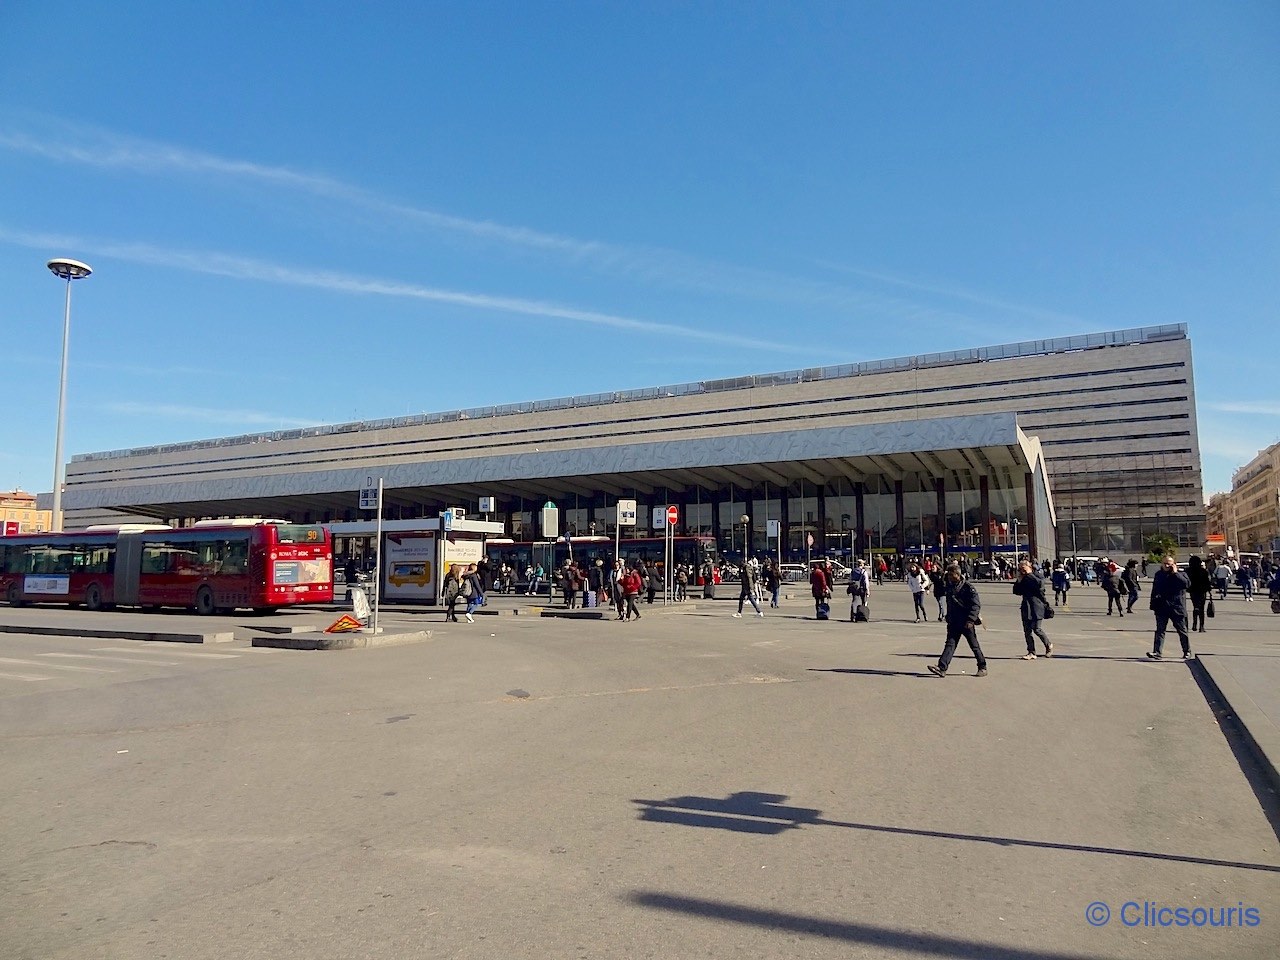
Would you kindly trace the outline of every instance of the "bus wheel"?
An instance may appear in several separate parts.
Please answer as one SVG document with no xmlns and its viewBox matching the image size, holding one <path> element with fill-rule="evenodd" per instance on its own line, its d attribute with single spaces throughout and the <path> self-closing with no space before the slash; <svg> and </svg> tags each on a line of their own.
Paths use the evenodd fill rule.
<svg viewBox="0 0 1280 960">
<path fill-rule="evenodd" d="M 88 586 L 85 593 L 85 605 L 88 610 L 93 611 L 99 611 L 103 609 L 101 590 L 100 586 L 95 583 Z"/>
<path fill-rule="evenodd" d="M 199 615 L 205 616 L 214 614 L 216 609 L 212 590 L 208 587 L 201 587 L 197 592 L 195 605 L 196 611 Z"/>
<path fill-rule="evenodd" d="M 8 587 L 6 594 L 6 600 L 9 605 L 13 607 L 20 607 L 24 605 L 21 594 L 21 588 L 17 582 L 11 582 Z"/>
</svg>

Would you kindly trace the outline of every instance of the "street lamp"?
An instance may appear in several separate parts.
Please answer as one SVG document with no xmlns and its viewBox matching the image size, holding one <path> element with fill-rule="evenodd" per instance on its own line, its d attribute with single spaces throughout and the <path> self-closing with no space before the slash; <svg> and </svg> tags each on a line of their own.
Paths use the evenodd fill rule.
<svg viewBox="0 0 1280 960">
<path fill-rule="evenodd" d="M 64 314 L 64 323 L 59 396 L 55 440 L 55 462 L 51 528 L 55 532 L 62 531 L 62 514 L 61 510 L 63 477 L 63 435 L 68 358 L 71 291 L 71 281 L 89 277 L 93 270 L 84 262 L 63 258 L 55 258 L 47 262 L 48 269 L 57 277 L 67 281 Z"/>
<path fill-rule="evenodd" d="M 749 557 L 749 547 L 748 534 L 750 519 L 749 515 L 743 514 L 740 518 L 744 531 L 744 563 Z"/>
</svg>

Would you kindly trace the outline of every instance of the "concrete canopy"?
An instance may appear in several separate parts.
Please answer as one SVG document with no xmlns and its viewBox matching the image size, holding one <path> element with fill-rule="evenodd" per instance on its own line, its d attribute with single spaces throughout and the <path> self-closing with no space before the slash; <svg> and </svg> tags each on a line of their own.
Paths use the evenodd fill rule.
<svg viewBox="0 0 1280 960">
<path fill-rule="evenodd" d="M 976 488 L 978 476 L 1007 476 L 1019 486 L 1025 473 L 1044 473 L 1039 441 L 1024 435 L 1013 412 L 908 420 L 771 432 L 752 432 L 655 442 L 543 446 L 528 452 L 413 462 L 385 459 L 353 466 L 255 475 L 248 470 L 221 477 L 112 484 L 68 491 L 67 508 L 112 509 L 161 518 L 243 515 L 340 515 L 357 507 L 357 492 L 369 476 L 383 477 L 385 506 L 410 510 L 433 503 L 467 503 L 486 495 L 535 501 L 601 493 L 609 497 L 732 486 L 749 489 L 763 482 L 783 486 L 802 481 L 812 485 L 842 478 L 852 483 L 880 477 L 893 481 L 914 474 L 957 479 L 963 487 Z"/>
</svg>

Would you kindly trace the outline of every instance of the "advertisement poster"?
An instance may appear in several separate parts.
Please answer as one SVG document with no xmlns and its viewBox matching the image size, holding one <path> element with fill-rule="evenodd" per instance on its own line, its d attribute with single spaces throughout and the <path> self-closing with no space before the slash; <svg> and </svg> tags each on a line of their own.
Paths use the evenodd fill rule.
<svg viewBox="0 0 1280 960">
<path fill-rule="evenodd" d="M 435 602 L 435 569 L 436 535 L 418 534 L 388 534 L 385 538 L 384 555 L 382 559 L 384 583 L 383 597 L 388 600 Z"/>
<path fill-rule="evenodd" d="M 472 563 L 478 563 L 483 556 L 483 542 L 477 539 L 465 539 L 461 540 L 449 538 L 445 540 L 444 551 L 444 562 L 446 572 L 451 565 L 458 564 L 464 571 L 466 566 Z"/>
<path fill-rule="evenodd" d="M 54 575 L 52 576 L 26 576 L 24 580 L 23 589 L 26 594 L 33 595 L 69 595 L 69 576 L 63 575 Z"/>
</svg>

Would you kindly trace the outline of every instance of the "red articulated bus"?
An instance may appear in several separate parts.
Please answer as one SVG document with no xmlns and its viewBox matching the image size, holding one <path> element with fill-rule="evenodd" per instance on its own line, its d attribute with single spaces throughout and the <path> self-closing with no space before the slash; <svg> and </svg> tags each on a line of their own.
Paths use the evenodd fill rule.
<svg viewBox="0 0 1280 960">
<path fill-rule="evenodd" d="M 245 607 L 259 613 L 302 603 L 332 602 L 332 542 L 325 526 L 269 520 L 203 520 L 188 528 L 135 525 L 90 528 L 82 531 L 0 537 L 0 593 L 11 606 L 53 603 L 103 610 L 117 606 L 190 608 L 205 616 Z"/>
</svg>

